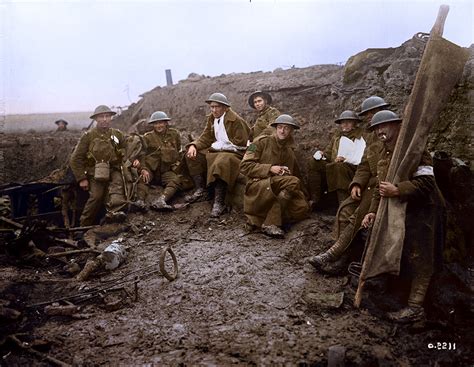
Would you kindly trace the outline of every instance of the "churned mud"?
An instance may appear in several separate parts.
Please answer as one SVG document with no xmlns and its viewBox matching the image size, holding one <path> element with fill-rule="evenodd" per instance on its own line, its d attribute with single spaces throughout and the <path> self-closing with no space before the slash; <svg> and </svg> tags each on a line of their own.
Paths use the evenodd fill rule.
<svg viewBox="0 0 474 367">
<path fill-rule="evenodd" d="M 354 283 L 347 277 L 325 277 L 315 273 L 304 258 L 330 246 L 334 216 L 315 212 L 310 218 L 292 227 L 285 239 L 271 239 L 260 233 L 245 233 L 243 214 L 233 212 L 215 220 L 209 220 L 210 202 L 201 202 L 171 213 L 131 214 L 127 231 L 107 239 L 106 244 L 121 236 L 130 249 L 126 262 L 113 271 L 98 271 L 86 282 L 75 282 L 61 270 L 63 265 L 53 260 L 41 267 L 15 264 L 3 257 L 0 284 L 1 297 L 13 308 L 22 312 L 18 319 L 5 322 L 2 326 L 2 336 L 17 334 L 19 340 L 35 344 L 45 354 L 72 365 L 231 365 L 303 365 L 325 366 L 328 361 L 328 349 L 336 344 L 344 347 L 346 365 L 460 365 L 467 365 L 474 360 L 472 326 L 468 320 L 431 320 L 424 325 L 398 326 L 364 309 L 357 309 L 353 307 Z M 45 315 L 45 305 L 29 307 L 33 304 L 54 300 L 102 286 L 112 279 L 132 280 L 120 285 L 121 289 L 87 300 L 71 299 L 72 303 L 82 307 L 74 316 Z M 7 338 L 1 346 L 2 365 L 55 365 L 19 348 Z M 171 283 L 158 272 L 160 251 L 167 246 L 171 246 L 179 262 L 179 277 Z M 455 343 L 455 350 L 430 350 L 430 343 Z M 171 270 L 171 263 L 168 257 L 165 265 Z"/>
</svg>

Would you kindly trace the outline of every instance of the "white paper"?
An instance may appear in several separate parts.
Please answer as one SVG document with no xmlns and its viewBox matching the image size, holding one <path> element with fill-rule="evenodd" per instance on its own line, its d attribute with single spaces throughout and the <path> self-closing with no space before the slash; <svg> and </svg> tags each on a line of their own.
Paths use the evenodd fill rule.
<svg viewBox="0 0 474 367">
<path fill-rule="evenodd" d="M 354 140 L 354 141 L 346 137 L 342 136 L 340 139 L 339 144 L 337 155 L 345 158 L 345 162 L 351 164 L 356 165 L 360 164 L 364 150 L 365 150 L 366 144 L 365 140 L 362 137 Z"/>
</svg>

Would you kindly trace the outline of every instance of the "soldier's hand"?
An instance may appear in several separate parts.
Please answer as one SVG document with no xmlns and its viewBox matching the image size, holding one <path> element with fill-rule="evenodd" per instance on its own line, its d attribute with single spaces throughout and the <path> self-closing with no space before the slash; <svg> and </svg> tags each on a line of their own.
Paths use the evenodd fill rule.
<svg viewBox="0 0 474 367">
<path fill-rule="evenodd" d="M 136 168 L 140 168 L 140 161 L 137 159 L 135 159 L 132 164 L 133 167 Z"/>
<path fill-rule="evenodd" d="M 84 190 L 84 191 L 88 191 L 89 187 L 89 182 L 87 178 L 84 179 L 79 182 L 79 184 L 80 188 Z"/>
<path fill-rule="evenodd" d="M 390 182 L 382 181 L 379 185 L 379 191 L 381 196 L 384 197 L 396 197 L 400 195 L 398 187 L 391 183 Z"/>
<path fill-rule="evenodd" d="M 193 160 L 196 159 L 197 154 L 197 150 L 195 146 L 194 145 L 190 145 L 187 151 L 186 156 L 191 159 Z"/>
<path fill-rule="evenodd" d="M 357 200 L 360 201 L 361 199 L 361 187 L 358 185 L 354 185 L 351 190 L 351 197 L 353 200 Z"/>
<path fill-rule="evenodd" d="M 148 184 L 150 181 L 150 172 L 144 169 L 144 170 L 141 171 L 141 176 L 143 181 Z"/>
<path fill-rule="evenodd" d="M 337 158 L 336 156 L 335 162 L 344 162 L 346 159 L 344 157 L 340 156 L 338 156 Z"/>
<path fill-rule="evenodd" d="M 279 175 L 281 176 L 286 174 L 290 174 L 288 167 L 276 165 L 272 166 L 271 165 L 270 172 L 275 175 Z"/>
<path fill-rule="evenodd" d="M 375 213 L 369 213 L 365 215 L 364 219 L 363 219 L 361 224 L 364 228 L 368 228 L 371 227 L 375 219 Z"/>
</svg>

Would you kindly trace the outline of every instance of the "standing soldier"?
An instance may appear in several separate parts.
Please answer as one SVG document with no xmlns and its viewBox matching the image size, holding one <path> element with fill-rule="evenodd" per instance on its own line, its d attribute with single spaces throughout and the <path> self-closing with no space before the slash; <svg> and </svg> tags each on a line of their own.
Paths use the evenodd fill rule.
<svg viewBox="0 0 474 367">
<path fill-rule="evenodd" d="M 270 94 L 262 91 L 256 91 L 249 96 L 248 103 L 251 108 L 255 109 L 258 113 L 254 126 L 252 128 L 252 133 L 251 135 L 254 140 L 257 137 L 262 134 L 267 135 L 273 135 L 274 129 L 269 125 L 281 114 L 276 108 L 271 106 L 272 98 Z"/>
<path fill-rule="evenodd" d="M 210 217 L 218 217 L 226 210 L 225 201 L 226 193 L 233 191 L 236 180 L 239 174 L 239 166 L 249 138 L 250 129 L 246 121 L 231 109 L 230 104 L 225 95 L 218 93 L 214 93 L 205 101 L 210 107 L 211 112 L 206 118 L 206 127 L 198 139 L 192 142 L 187 146 L 186 161 L 189 172 L 194 182 L 196 190 L 187 200 L 191 202 L 199 200 L 206 195 L 203 175 L 207 174 L 207 185 L 214 185 L 214 201 Z"/>
<path fill-rule="evenodd" d="M 140 159 L 141 174 L 142 180 L 139 181 L 138 188 L 138 204 L 144 205 L 148 192 L 148 185 L 153 179 L 159 182 L 163 185 L 164 189 L 161 195 L 152 203 L 151 208 L 157 210 L 171 210 L 173 207 L 167 203 L 181 187 L 180 178 L 175 171 L 179 164 L 180 159 L 179 154 L 181 147 L 181 141 L 179 131 L 169 127 L 169 121 L 171 120 L 165 112 L 159 111 L 155 111 L 147 122 L 153 126 L 153 131 L 149 132 L 144 135 L 144 144 L 146 147 L 146 155 Z"/>
<path fill-rule="evenodd" d="M 397 322 L 412 322 L 424 319 L 423 303 L 433 273 L 440 263 L 444 232 L 443 227 L 444 201 L 437 187 L 430 154 L 425 150 L 415 171 L 410 175 L 410 179 L 396 184 L 386 181 L 387 173 L 400 130 L 401 120 L 393 111 L 381 111 L 373 116 L 370 128 L 383 144 L 375 164 L 377 173 L 377 185 L 372 194 L 372 199 L 370 207 L 362 222 L 362 226 L 368 227 L 373 224 L 381 197 L 407 203 L 405 215 L 405 233 L 400 271 L 403 276 L 408 276 L 411 282 L 407 306 L 396 312 L 389 313 L 388 318 Z M 396 261 L 399 259 L 392 259 L 388 253 L 385 261 Z M 387 235 L 391 234 L 389 226 Z"/>
<path fill-rule="evenodd" d="M 340 125 L 340 130 L 334 134 L 330 143 L 324 151 L 318 150 L 309 161 L 308 168 L 308 187 L 313 205 L 317 204 L 320 199 L 324 188 L 329 192 L 336 191 L 339 204 L 341 204 L 349 195 L 348 189 L 356 170 L 357 166 L 360 162 L 366 145 L 363 135 L 364 131 L 358 124 L 360 119 L 355 112 L 348 110 L 342 112 L 335 122 Z"/>
<path fill-rule="evenodd" d="M 284 234 L 281 225 L 304 219 L 308 215 L 309 207 L 303 191 L 301 177 L 294 151 L 293 130 L 301 128 L 291 116 L 282 114 L 270 125 L 276 128 L 271 136 L 261 135 L 249 146 L 241 163 L 241 171 L 248 179 L 244 199 L 244 210 L 250 229 L 259 228 L 268 236 L 282 238 Z"/>
<path fill-rule="evenodd" d="M 124 192 L 124 182 L 122 160 L 125 147 L 125 136 L 121 131 L 111 128 L 112 118 L 116 113 L 104 105 L 99 105 L 90 118 L 96 121 L 97 126 L 87 132 L 81 137 L 70 158 L 70 165 L 74 175 L 81 189 L 89 192 L 89 198 L 84 207 L 80 220 L 81 226 L 93 225 L 102 206 L 105 202 L 107 222 L 119 222 L 126 219 L 126 215 L 122 210 L 127 204 Z"/>
</svg>

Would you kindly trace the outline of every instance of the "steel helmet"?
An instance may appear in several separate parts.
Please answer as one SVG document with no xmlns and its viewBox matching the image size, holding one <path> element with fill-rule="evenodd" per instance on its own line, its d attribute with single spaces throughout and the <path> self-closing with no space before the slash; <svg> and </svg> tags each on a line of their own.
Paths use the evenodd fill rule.
<svg viewBox="0 0 474 367">
<path fill-rule="evenodd" d="M 371 110 L 378 108 L 391 106 L 390 105 L 390 104 L 384 101 L 384 99 L 380 97 L 376 96 L 371 96 L 364 100 L 361 105 L 361 111 L 357 114 L 360 116 Z"/>
<path fill-rule="evenodd" d="M 150 124 L 158 121 L 168 121 L 172 119 L 170 118 L 169 118 L 165 112 L 161 111 L 157 111 L 153 113 L 152 114 L 147 122 L 150 123 Z"/>
<path fill-rule="evenodd" d="M 56 123 L 54 124 L 59 125 L 61 123 L 65 124 L 63 125 L 68 125 L 68 122 L 67 121 L 63 119 L 60 119 L 54 122 Z"/>
<path fill-rule="evenodd" d="M 213 93 L 205 102 L 209 104 L 211 102 L 216 102 L 224 105 L 229 107 L 231 106 L 227 99 L 227 98 L 224 94 L 220 93 Z"/>
<path fill-rule="evenodd" d="M 106 113 L 110 113 L 114 115 L 118 114 L 117 113 L 111 110 L 108 106 L 104 105 L 99 105 L 94 111 L 94 112 L 90 117 L 91 119 L 95 119 L 96 116 L 100 114 Z"/>
<path fill-rule="evenodd" d="M 371 121 L 369 128 L 371 130 L 376 126 L 385 123 L 390 122 L 394 122 L 401 123 L 402 121 L 397 114 L 389 110 L 378 111 L 372 118 Z"/>
<path fill-rule="evenodd" d="M 347 111 L 343 111 L 340 115 L 335 121 L 336 124 L 340 124 L 343 120 L 356 120 L 354 121 L 359 122 L 361 121 L 357 114 L 354 111 L 350 110 L 345 110 Z"/>
<path fill-rule="evenodd" d="M 272 124 L 271 122 L 271 126 L 274 127 L 275 127 L 279 124 L 284 124 L 292 126 L 295 129 L 300 129 L 300 127 L 298 123 L 289 115 L 285 114 L 281 114 L 283 115 L 278 116 Z"/>
<path fill-rule="evenodd" d="M 272 98 L 270 94 L 259 90 L 257 90 L 250 95 L 248 99 L 248 103 L 251 108 L 255 109 L 254 104 L 254 98 L 258 96 L 262 97 L 266 102 L 269 106 L 272 102 Z"/>
</svg>

